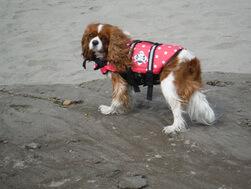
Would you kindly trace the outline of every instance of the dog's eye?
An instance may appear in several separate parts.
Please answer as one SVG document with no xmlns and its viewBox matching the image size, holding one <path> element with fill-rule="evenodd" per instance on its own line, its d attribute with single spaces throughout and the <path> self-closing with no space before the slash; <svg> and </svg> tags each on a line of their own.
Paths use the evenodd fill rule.
<svg viewBox="0 0 251 189">
<path fill-rule="evenodd" d="M 107 40 L 108 39 L 104 36 L 100 39 L 103 41 Z"/>
<path fill-rule="evenodd" d="M 89 37 L 92 38 L 95 36 L 93 34 L 89 34 Z"/>
</svg>

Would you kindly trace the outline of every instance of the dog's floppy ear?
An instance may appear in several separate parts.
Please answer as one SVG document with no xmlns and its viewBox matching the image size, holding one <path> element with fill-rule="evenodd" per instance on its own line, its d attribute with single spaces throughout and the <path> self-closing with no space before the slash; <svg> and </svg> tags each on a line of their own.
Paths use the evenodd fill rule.
<svg viewBox="0 0 251 189">
<path fill-rule="evenodd" d="M 82 54 L 84 58 L 84 59 L 89 60 L 93 60 L 94 58 L 94 52 L 90 51 L 89 48 L 89 44 L 88 33 L 85 31 L 84 35 L 83 33 L 82 42 Z"/>
<path fill-rule="evenodd" d="M 107 60 L 115 67 L 117 71 L 121 72 L 125 71 L 125 66 L 128 67 L 132 67 L 132 63 L 130 59 L 129 50 L 128 46 L 126 45 L 129 44 L 131 41 L 130 36 L 126 34 L 120 29 L 119 28 L 114 26 L 114 27 L 111 28 L 110 34 L 110 38 L 109 43 Z"/>
</svg>

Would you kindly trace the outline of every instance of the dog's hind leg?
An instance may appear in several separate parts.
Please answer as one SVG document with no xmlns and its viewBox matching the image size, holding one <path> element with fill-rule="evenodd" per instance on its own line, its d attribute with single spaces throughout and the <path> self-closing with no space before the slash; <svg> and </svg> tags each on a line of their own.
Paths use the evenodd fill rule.
<svg viewBox="0 0 251 189">
<path fill-rule="evenodd" d="M 181 132 L 186 130 L 185 123 L 184 118 L 183 120 L 182 113 L 183 113 L 181 101 L 176 91 L 177 91 L 174 82 L 174 77 L 172 71 L 166 78 L 161 81 L 161 89 L 163 94 L 166 101 L 169 105 L 172 111 L 173 115 L 173 124 L 169 126 L 164 127 L 164 129 L 163 131 L 167 134 L 178 132 Z"/>
<path fill-rule="evenodd" d="M 102 105 L 99 108 L 102 114 L 108 115 L 109 114 L 120 114 L 125 112 L 127 107 L 129 106 L 129 95 L 128 95 L 130 88 L 125 80 L 117 73 L 112 73 L 111 76 L 111 80 L 113 87 L 113 98 L 110 106 Z"/>
<path fill-rule="evenodd" d="M 187 109 L 187 111 L 191 119 L 192 120 L 206 125 L 210 125 L 214 123 L 215 119 L 215 114 L 213 110 L 210 106 L 207 100 L 205 95 L 201 92 L 200 91 L 196 91 L 191 97 L 188 104 Z"/>
</svg>

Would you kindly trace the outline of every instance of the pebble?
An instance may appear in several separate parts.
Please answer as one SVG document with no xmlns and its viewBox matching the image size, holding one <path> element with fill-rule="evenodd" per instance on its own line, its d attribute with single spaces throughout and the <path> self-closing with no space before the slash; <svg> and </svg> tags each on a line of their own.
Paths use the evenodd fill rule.
<svg viewBox="0 0 251 189">
<path fill-rule="evenodd" d="M 163 157 L 162 156 L 158 154 L 154 156 L 154 157 L 159 159 Z"/>
<path fill-rule="evenodd" d="M 196 175 L 196 172 L 192 171 L 191 172 L 192 175 Z"/>
<path fill-rule="evenodd" d="M 190 140 L 186 140 L 184 143 L 184 144 L 189 145 L 190 144 Z"/>
<path fill-rule="evenodd" d="M 9 141 L 1 140 L 0 139 L 0 143 L 7 144 L 8 142 Z"/>
<path fill-rule="evenodd" d="M 191 146 L 191 148 L 196 148 L 196 146 L 197 148 L 196 143 L 193 143 Z"/>
<path fill-rule="evenodd" d="M 27 149 L 34 149 L 32 150 L 37 149 L 41 148 L 41 145 L 37 143 L 31 143 L 27 145 L 25 145 L 26 150 Z"/>
<path fill-rule="evenodd" d="M 63 103 L 64 106 L 68 106 L 73 102 L 70 100 L 65 100 Z"/>
<path fill-rule="evenodd" d="M 92 163 L 94 164 L 98 164 L 102 163 L 103 159 L 99 158 L 95 159 L 92 159 Z"/>
<path fill-rule="evenodd" d="M 70 179 L 63 179 L 65 180 L 56 181 L 52 181 L 50 185 L 48 186 L 50 187 L 54 187 L 52 188 L 56 187 L 60 187 L 60 186 L 65 184 L 65 183 L 70 181 Z"/>
<path fill-rule="evenodd" d="M 134 176 L 130 177 L 126 177 L 122 178 L 119 182 L 118 187 L 122 189 L 137 189 L 147 186 L 147 183 L 145 178 L 142 177 L 144 176 Z"/>
</svg>

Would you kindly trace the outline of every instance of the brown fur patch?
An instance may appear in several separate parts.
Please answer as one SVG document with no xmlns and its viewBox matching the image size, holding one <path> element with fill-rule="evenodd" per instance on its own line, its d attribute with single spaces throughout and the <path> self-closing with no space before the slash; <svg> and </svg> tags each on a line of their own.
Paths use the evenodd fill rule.
<svg viewBox="0 0 251 189">
<path fill-rule="evenodd" d="M 197 90 L 199 90 L 200 91 L 203 86 L 201 75 L 200 61 L 196 57 L 190 61 L 187 61 L 179 63 L 179 59 L 177 55 L 165 68 L 164 68 L 161 74 L 160 81 L 164 80 L 172 71 L 173 73 L 174 79 L 175 77 L 174 83 L 176 87 L 177 93 L 182 101 L 184 102 L 188 102 L 193 93 Z"/>
<path fill-rule="evenodd" d="M 111 82 L 113 86 L 113 101 L 117 101 L 116 100 L 124 107 L 128 107 L 129 105 L 129 98 L 128 93 L 129 87 L 126 81 L 117 73 L 112 73 L 111 80 Z"/>
<path fill-rule="evenodd" d="M 131 40 L 129 36 L 125 34 L 124 33 L 124 32 L 117 27 L 113 26 L 115 27 L 110 28 L 111 35 L 110 38 L 108 50 L 108 55 L 107 60 L 115 67 L 118 72 L 123 72 L 125 71 L 125 67 L 132 67 L 131 57 L 129 54 L 129 49 L 127 46 L 127 44 L 131 42 Z"/>
</svg>

